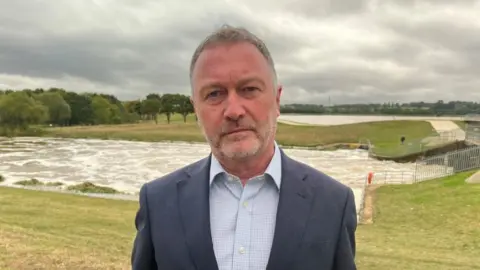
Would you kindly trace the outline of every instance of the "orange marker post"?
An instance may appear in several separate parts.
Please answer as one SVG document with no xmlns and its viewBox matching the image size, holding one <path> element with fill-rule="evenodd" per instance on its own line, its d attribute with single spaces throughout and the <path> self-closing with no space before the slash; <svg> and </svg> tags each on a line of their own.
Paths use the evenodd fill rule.
<svg viewBox="0 0 480 270">
<path fill-rule="evenodd" d="M 372 183 L 373 177 L 374 176 L 373 172 L 369 172 L 367 180 L 369 185 Z"/>
</svg>

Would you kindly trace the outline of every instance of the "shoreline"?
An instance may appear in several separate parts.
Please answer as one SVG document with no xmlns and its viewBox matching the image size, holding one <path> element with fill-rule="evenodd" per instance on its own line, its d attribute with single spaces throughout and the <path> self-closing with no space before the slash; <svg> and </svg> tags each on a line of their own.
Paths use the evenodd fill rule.
<svg viewBox="0 0 480 270">
<path fill-rule="evenodd" d="M 72 195 L 76 195 L 94 198 L 108 199 L 117 200 L 121 200 L 134 201 L 138 200 L 138 194 L 132 194 L 120 193 L 122 192 L 111 194 L 113 193 L 102 193 L 82 192 L 78 191 L 70 190 L 49 186 L 26 186 L 10 184 L 6 185 L 0 183 L 0 188 L 22 189 L 26 190 L 35 191 L 47 192 L 63 194 Z"/>
<path fill-rule="evenodd" d="M 33 139 L 53 139 L 51 140 L 60 139 L 83 140 L 115 141 L 124 142 L 136 142 L 151 143 L 178 144 L 197 145 L 201 145 L 209 147 L 208 143 L 204 142 L 180 140 L 160 140 L 156 141 L 140 140 L 129 139 L 113 138 L 89 137 L 87 136 L 83 137 L 65 136 L 29 136 L 20 136 L 10 137 L 0 136 L 0 142 L 14 140 L 18 138 Z M 355 142 L 345 142 L 341 143 L 322 144 L 311 146 L 302 146 L 292 145 L 278 144 L 279 147 L 286 149 L 313 150 L 318 151 L 352 150 L 368 150 L 368 148 L 366 149 L 363 147 L 368 147 L 368 145 Z"/>
</svg>

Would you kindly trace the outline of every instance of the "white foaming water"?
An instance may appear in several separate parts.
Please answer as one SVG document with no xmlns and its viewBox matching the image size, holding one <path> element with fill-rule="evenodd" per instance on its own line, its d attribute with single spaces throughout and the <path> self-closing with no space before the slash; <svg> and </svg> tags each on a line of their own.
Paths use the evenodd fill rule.
<svg viewBox="0 0 480 270">
<path fill-rule="evenodd" d="M 104 140 L 35 138 L 0 139 L 0 171 L 7 179 L 6 183 L 10 183 L 28 178 L 36 178 L 42 181 L 60 181 L 68 183 L 77 183 L 87 181 L 102 185 L 106 185 L 117 188 L 127 192 L 136 192 L 143 183 L 164 175 L 206 156 L 210 153 L 208 145 L 202 144 L 176 143 L 158 143 Z M 283 150 L 290 156 L 300 161 L 312 166 L 346 184 L 357 186 L 362 185 L 368 172 L 380 172 L 387 171 L 391 172 L 414 171 L 414 164 L 405 164 L 369 159 L 365 150 L 349 150 L 323 151 L 287 148 Z"/>
<path fill-rule="evenodd" d="M 130 141 L 74 139 L 33 138 L 0 139 L 0 174 L 7 178 L 4 184 L 11 185 L 16 181 L 34 178 L 44 182 L 52 182 L 61 181 L 68 185 L 89 181 L 95 184 L 112 187 L 120 191 L 134 194 L 138 192 L 142 184 L 169 173 L 206 156 L 210 153 L 209 146 L 205 144 L 134 142 Z M 369 172 L 380 172 L 387 171 L 391 172 L 414 171 L 414 164 L 400 164 L 369 159 L 366 151 L 360 150 L 348 150 L 324 151 L 297 149 L 283 149 L 287 154 L 295 159 L 310 165 L 344 183 L 353 189 L 357 198 L 357 207 L 362 194 L 366 177 Z"/>
</svg>

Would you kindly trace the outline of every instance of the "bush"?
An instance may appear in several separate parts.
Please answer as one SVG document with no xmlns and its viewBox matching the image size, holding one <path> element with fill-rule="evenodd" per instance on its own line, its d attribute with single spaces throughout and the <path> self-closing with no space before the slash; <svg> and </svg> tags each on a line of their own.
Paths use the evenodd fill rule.
<svg viewBox="0 0 480 270">
<path fill-rule="evenodd" d="M 15 182 L 14 184 L 18 185 L 29 186 L 41 186 L 45 184 L 34 178 L 33 178 L 29 180 L 24 180 Z"/>
<path fill-rule="evenodd" d="M 70 186 L 67 188 L 68 190 L 77 191 L 84 193 L 108 193 L 110 194 L 119 193 L 118 191 L 112 188 L 108 187 L 98 186 L 90 182 L 86 182 L 76 185 Z"/>
</svg>

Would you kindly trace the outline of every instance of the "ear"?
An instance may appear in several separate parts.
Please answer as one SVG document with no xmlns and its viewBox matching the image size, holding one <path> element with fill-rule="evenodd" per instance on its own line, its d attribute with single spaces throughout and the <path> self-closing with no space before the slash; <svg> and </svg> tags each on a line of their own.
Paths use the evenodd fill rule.
<svg viewBox="0 0 480 270">
<path fill-rule="evenodd" d="M 194 106 L 194 102 L 192 96 L 189 97 L 190 102 L 192 105 L 193 106 Z"/>
<path fill-rule="evenodd" d="M 276 90 L 276 95 L 275 100 L 276 98 L 277 114 L 277 118 L 280 114 L 280 100 L 283 89 L 283 86 L 282 85 L 278 85 L 278 86 Z"/>
</svg>

